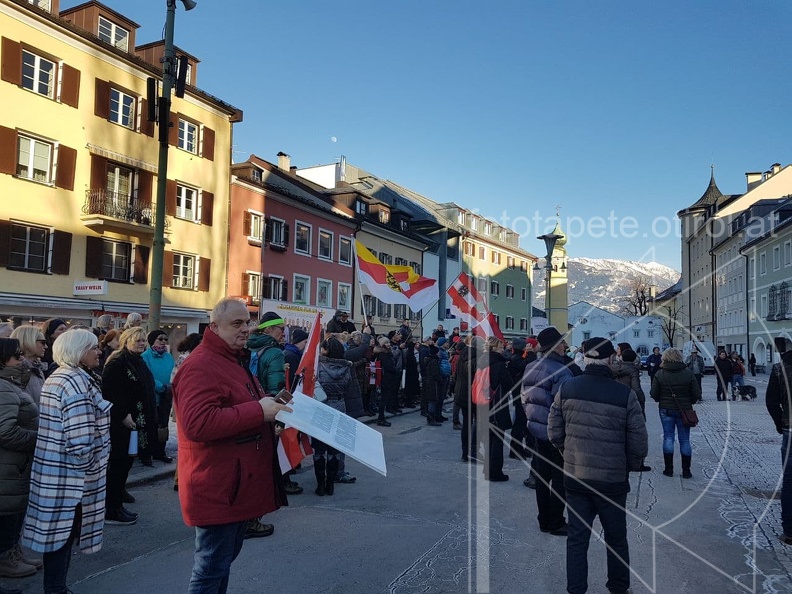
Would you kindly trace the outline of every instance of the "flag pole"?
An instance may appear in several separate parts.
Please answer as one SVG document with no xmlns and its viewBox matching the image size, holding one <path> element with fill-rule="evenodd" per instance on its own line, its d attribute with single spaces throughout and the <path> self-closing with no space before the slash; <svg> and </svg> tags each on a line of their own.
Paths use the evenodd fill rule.
<svg viewBox="0 0 792 594">
<path fill-rule="evenodd" d="M 362 309 L 363 313 L 363 323 L 361 327 L 361 332 L 363 329 L 363 327 L 367 325 L 367 314 L 363 292 L 363 286 L 360 280 L 359 268 L 359 264 L 357 254 L 357 239 L 353 237 L 353 243 L 352 241 L 354 256 L 355 268 L 355 272 L 359 289 L 358 292 L 360 296 Z"/>
</svg>

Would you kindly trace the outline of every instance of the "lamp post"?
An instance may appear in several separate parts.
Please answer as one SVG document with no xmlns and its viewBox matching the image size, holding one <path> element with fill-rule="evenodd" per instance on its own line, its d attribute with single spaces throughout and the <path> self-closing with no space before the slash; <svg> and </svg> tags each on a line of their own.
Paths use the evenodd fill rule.
<svg viewBox="0 0 792 594">
<path fill-rule="evenodd" d="M 171 94 L 175 80 L 174 29 L 176 5 L 176 0 L 166 0 L 167 5 L 164 54 L 162 59 L 163 67 L 162 95 L 158 102 L 159 150 L 157 176 L 157 186 L 155 212 L 155 230 L 152 249 L 152 268 L 150 290 L 148 323 L 150 329 L 160 328 L 164 250 L 165 208 L 167 180 L 170 116 Z M 192 0 L 181 0 L 186 11 L 192 10 L 197 4 Z"/>
<path fill-rule="evenodd" d="M 553 270 L 552 259 L 553 253 L 557 240 L 564 236 L 551 233 L 540 236 L 536 238 L 544 241 L 547 253 L 545 266 L 546 274 L 545 280 L 546 286 L 545 309 L 548 325 L 552 325 L 551 318 L 551 275 Z M 566 333 L 566 328 L 561 329 Z"/>
</svg>

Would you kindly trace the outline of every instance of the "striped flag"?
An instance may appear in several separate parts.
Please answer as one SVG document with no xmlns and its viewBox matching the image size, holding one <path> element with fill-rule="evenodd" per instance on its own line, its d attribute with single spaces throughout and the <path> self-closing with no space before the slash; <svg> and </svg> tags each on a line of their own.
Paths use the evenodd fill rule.
<svg viewBox="0 0 792 594">
<path fill-rule="evenodd" d="M 503 337 L 494 315 L 488 308 L 485 296 L 479 292 L 473 279 L 464 272 L 461 272 L 448 289 L 447 293 L 451 301 L 451 310 L 453 314 L 468 322 L 471 326 L 471 332 L 482 337 L 493 336 L 503 341 Z"/>
<path fill-rule="evenodd" d="M 432 279 L 418 275 L 411 266 L 397 265 L 386 265 L 380 262 L 363 244 L 356 240 L 356 248 L 359 282 L 368 288 L 372 295 L 383 302 L 389 304 L 406 304 L 414 311 L 418 311 L 437 301 L 439 294 L 436 279 Z"/>
</svg>

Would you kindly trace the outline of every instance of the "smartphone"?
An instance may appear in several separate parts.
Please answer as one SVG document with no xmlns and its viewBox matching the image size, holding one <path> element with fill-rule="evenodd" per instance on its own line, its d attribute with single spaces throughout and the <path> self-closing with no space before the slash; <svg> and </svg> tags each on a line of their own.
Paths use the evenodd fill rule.
<svg viewBox="0 0 792 594">
<path fill-rule="evenodd" d="M 293 397 L 291 393 L 285 389 L 282 389 L 275 397 L 276 402 L 286 405 L 291 401 Z"/>
</svg>

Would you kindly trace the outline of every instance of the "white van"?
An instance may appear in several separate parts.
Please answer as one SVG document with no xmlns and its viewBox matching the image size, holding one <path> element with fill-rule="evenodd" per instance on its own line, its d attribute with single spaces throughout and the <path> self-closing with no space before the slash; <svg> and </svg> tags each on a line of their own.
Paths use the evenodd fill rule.
<svg viewBox="0 0 792 594">
<path fill-rule="evenodd" d="M 689 356 L 694 346 L 698 351 L 704 362 L 704 373 L 714 373 L 715 367 L 715 359 L 717 356 L 717 351 L 715 345 L 709 341 L 688 341 L 684 343 L 682 351 L 685 362 Z"/>
</svg>

